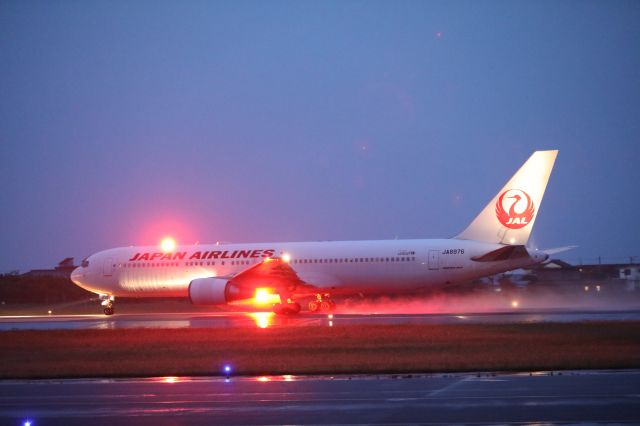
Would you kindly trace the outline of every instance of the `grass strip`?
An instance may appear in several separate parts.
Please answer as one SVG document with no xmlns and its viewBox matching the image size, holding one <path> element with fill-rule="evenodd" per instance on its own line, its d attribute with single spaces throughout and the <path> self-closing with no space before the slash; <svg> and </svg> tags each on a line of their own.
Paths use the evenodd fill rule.
<svg viewBox="0 0 640 426">
<path fill-rule="evenodd" d="M 622 322 L 442 325 L 350 325 L 330 327 L 305 327 L 258 329 L 247 328 L 147 329 L 95 330 L 0 331 L 0 378 L 125 377 L 201 375 L 219 375 L 227 362 L 233 365 L 235 375 L 412 373 L 482 371 L 515 371 L 640 368 L 640 321 Z"/>
</svg>

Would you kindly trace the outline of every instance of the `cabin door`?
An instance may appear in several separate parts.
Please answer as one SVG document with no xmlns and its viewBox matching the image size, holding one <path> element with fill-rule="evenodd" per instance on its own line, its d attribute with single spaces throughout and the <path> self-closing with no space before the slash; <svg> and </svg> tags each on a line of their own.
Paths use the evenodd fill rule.
<svg viewBox="0 0 640 426">
<path fill-rule="evenodd" d="M 428 261 L 428 268 L 431 270 L 435 270 L 439 269 L 439 250 L 429 250 Z"/>
<path fill-rule="evenodd" d="M 111 258 L 106 258 L 104 262 L 103 270 L 104 276 L 112 276 L 113 274 L 115 265 L 113 263 L 113 259 Z"/>
</svg>

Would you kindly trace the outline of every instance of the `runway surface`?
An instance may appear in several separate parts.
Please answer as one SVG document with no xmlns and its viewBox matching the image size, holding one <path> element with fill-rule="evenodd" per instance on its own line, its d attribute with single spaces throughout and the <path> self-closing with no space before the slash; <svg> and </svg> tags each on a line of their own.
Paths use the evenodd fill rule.
<svg viewBox="0 0 640 426">
<path fill-rule="evenodd" d="M 294 317 L 281 317 L 269 312 L 255 313 L 231 312 L 197 313 L 170 313 L 116 314 L 109 317 L 102 315 L 62 315 L 40 316 L 0 316 L 0 331 L 13 330 L 94 329 L 153 328 L 170 328 L 259 327 L 326 326 L 352 324 L 443 324 L 466 323 L 524 323 L 547 322 L 605 321 L 640 320 L 640 309 L 621 311 L 577 310 L 573 311 L 559 310 L 518 310 L 494 313 L 448 314 L 336 314 L 332 315 L 304 313 Z"/>
<path fill-rule="evenodd" d="M 231 379 L 205 378 L 167 378 L 119 380 L 0 381 L 0 425 L 21 425 L 30 420 L 33 426 L 56 425 L 90 425 L 269 424 L 479 424 L 491 423 L 512 424 L 534 423 L 555 424 L 640 424 L 640 370 L 615 372 L 574 372 L 494 375 L 480 374 L 398 377 L 313 377 L 304 379 L 288 376 Z"/>
</svg>

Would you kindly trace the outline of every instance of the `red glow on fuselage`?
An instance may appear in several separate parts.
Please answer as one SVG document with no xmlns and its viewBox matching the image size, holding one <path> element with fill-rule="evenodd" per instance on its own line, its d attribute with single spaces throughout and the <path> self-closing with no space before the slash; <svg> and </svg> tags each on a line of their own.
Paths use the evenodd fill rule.
<svg viewBox="0 0 640 426">
<path fill-rule="evenodd" d="M 158 242 L 169 235 L 176 241 L 178 241 L 182 244 L 194 244 L 198 239 L 196 230 L 188 223 L 189 218 L 176 216 L 173 217 L 147 218 L 141 222 L 140 230 L 134 241 L 135 245 L 148 246 L 158 246 Z"/>
</svg>

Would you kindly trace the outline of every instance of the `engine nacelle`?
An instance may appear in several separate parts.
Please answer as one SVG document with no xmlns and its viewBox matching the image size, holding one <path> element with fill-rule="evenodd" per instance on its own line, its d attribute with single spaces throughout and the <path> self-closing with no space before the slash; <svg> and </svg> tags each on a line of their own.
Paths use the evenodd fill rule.
<svg viewBox="0 0 640 426">
<path fill-rule="evenodd" d="M 191 281 L 188 288 L 188 293 L 191 303 L 195 305 L 217 305 L 226 304 L 228 301 L 227 293 L 228 283 L 227 279 L 215 278 L 199 278 Z"/>
</svg>

